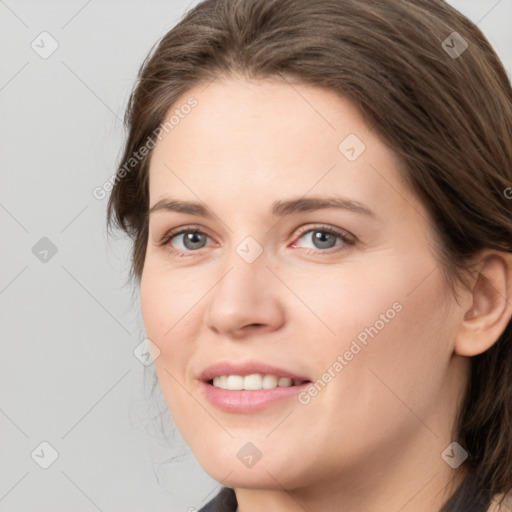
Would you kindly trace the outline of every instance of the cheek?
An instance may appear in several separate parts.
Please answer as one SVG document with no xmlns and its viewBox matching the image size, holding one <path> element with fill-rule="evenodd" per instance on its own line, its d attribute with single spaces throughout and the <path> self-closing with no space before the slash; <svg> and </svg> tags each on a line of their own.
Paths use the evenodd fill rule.
<svg viewBox="0 0 512 512">
<path fill-rule="evenodd" d="M 363 293 L 349 296 L 339 293 L 338 297 L 345 302 L 337 317 L 332 313 L 331 323 L 337 318 L 338 342 L 329 344 L 330 358 L 324 353 L 322 363 L 324 370 L 331 369 L 339 354 L 343 357 L 343 364 L 336 367 L 332 371 L 336 376 L 326 388 L 320 401 L 333 424 L 344 424 L 358 439 L 370 436 L 385 436 L 387 432 L 405 431 L 418 426 L 417 418 L 410 412 L 409 407 L 420 417 L 428 417 L 443 391 L 443 380 L 452 351 L 451 328 L 445 305 L 444 285 L 439 270 L 435 271 L 422 281 L 422 274 L 417 268 L 408 270 L 402 265 L 399 272 L 375 273 L 370 280 L 372 286 Z M 378 425 L 369 419 L 379 417 Z M 350 420 L 346 418 L 346 410 L 350 410 Z M 367 436 L 357 436 L 364 431 Z M 352 290 L 357 290 L 357 286 L 353 284 Z M 429 273 L 425 270 L 423 277 Z M 423 268 L 434 268 L 428 265 Z"/>
<path fill-rule="evenodd" d="M 325 328 L 322 332 L 324 340 L 329 345 L 329 351 L 337 353 L 353 348 L 352 353 L 358 352 L 357 344 L 361 349 L 357 359 L 380 364 L 380 360 L 398 364 L 420 360 L 427 356 L 425 363 L 438 358 L 445 358 L 450 351 L 445 341 L 449 336 L 449 303 L 441 272 L 432 258 L 425 252 L 417 258 L 410 256 L 401 258 L 394 254 L 381 254 L 375 257 L 373 266 L 366 261 L 363 268 L 356 263 L 351 267 L 345 266 L 338 277 L 332 274 L 321 279 L 316 276 L 312 281 L 304 282 L 303 295 L 308 297 L 308 304 L 332 331 L 330 338 Z"/>
<path fill-rule="evenodd" d="M 351 361 L 358 349 L 354 342 L 360 346 L 361 354 L 374 345 L 395 327 L 407 332 L 406 324 L 411 321 L 408 316 L 409 311 L 413 317 L 417 306 L 407 295 L 411 289 L 411 279 L 395 269 L 397 263 L 386 266 L 386 259 L 382 256 L 376 265 L 362 265 L 358 262 L 350 262 L 336 270 L 331 267 L 300 278 L 284 274 L 283 280 L 290 284 L 300 301 L 296 297 L 285 298 L 288 310 L 292 310 L 293 331 L 300 333 L 310 333 L 297 337 L 302 344 L 301 352 L 305 353 L 310 352 L 313 357 L 320 354 L 317 367 L 324 367 L 339 355 L 352 348 L 354 352 L 346 355 Z M 400 339 L 396 336 L 389 338 L 391 344 L 399 345 Z"/>
<path fill-rule="evenodd" d="M 160 352 L 154 363 L 160 386 L 173 420 L 187 442 L 191 442 L 199 433 L 196 418 L 205 412 L 198 409 L 195 401 L 190 398 L 191 385 L 187 371 L 189 362 L 197 348 L 196 340 L 201 326 L 201 316 L 199 299 L 208 291 L 199 289 L 199 281 L 191 275 L 178 278 L 171 271 L 149 261 L 141 278 L 140 293 L 142 316 L 147 336 L 158 348 Z"/>
<path fill-rule="evenodd" d="M 331 284 L 330 293 L 309 295 L 314 301 L 310 307 L 336 332 L 336 336 L 322 335 L 317 337 L 315 350 L 304 340 L 299 350 L 316 370 L 317 393 L 303 399 L 295 414 L 295 420 L 304 425 L 309 425 L 313 433 L 309 456 L 325 452 L 325 439 L 337 439 L 329 447 L 329 459 L 334 463 L 341 460 L 363 460 L 382 450 L 397 450 L 400 442 L 418 430 L 428 437 L 432 434 L 417 418 L 425 419 L 435 431 L 441 427 L 434 419 L 429 421 L 443 395 L 444 377 L 450 356 L 450 326 L 446 326 L 447 315 L 444 310 L 444 289 L 440 274 L 437 270 L 421 283 L 423 278 L 435 266 L 430 264 L 420 267 L 428 270 L 409 267 L 405 265 L 390 266 L 385 273 L 382 267 L 363 274 L 349 273 L 350 278 L 340 279 L 335 287 Z M 302 331 L 312 333 L 313 321 L 309 317 L 309 330 Z M 316 421 L 313 425 L 309 420 L 321 417 L 322 421 Z M 299 460 L 291 463 L 301 465 Z"/>
<path fill-rule="evenodd" d="M 200 299 L 206 292 L 204 280 L 191 273 L 182 272 L 177 275 L 175 271 L 168 268 L 162 268 L 161 264 L 153 263 L 150 257 L 141 278 L 140 292 L 142 316 L 148 337 L 160 348 L 163 357 L 176 345 L 186 349 L 185 339 L 193 339 L 193 332 L 200 328 Z M 180 357 L 180 352 L 173 351 L 175 356 Z"/>
</svg>

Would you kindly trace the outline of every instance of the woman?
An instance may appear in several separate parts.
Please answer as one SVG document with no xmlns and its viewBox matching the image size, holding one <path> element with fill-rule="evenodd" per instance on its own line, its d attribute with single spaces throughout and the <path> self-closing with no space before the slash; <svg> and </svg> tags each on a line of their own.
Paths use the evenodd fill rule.
<svg viewBox="0 0 512 512">
<path fill-rule="evenodd" d="M 315 511 L 484 511 L 511 505 L 504 500 L 512 488 L 512 90 L 502 63 L 479 29 L 453 8 L 439 0 L 206 0 L 195 7 L 164 37 L 142 66 L 127 111 L 128 138 L 109 204 L 107 219 L 133 237 L 132 276 L 140 287 L 142 313 L 147 334 L 153 345 L 158 379 L 176 426 L 206 472 L 224 486 L 202 511 L 302 510 Z"/>
</svg>

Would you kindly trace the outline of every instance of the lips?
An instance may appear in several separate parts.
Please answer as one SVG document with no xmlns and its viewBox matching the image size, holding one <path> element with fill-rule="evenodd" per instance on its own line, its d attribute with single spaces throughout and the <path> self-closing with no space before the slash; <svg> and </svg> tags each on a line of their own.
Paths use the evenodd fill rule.
<svg viewBox="0 0 512 512">
<path fill-rule="evenodd" d="M 221 361 L 211 365 L 202 371 L 198 377 L 200 392 L 204 399 L 219 410 L 232 414 L 245 414 L 261 412 L 268 408 L 274 407 L 282 407 L 288 401 L 293 400 L 311 384 L 311 380 L 306 375 L 278 366 L 256 361 L 234 362 Z M 293 381 L 295 385 L 280 387 L 274 387 L 266 389 L 225 389 L 212 385 L 214 377 L 233 376 L 246 377 L 253 374 L 270 375 L 280 378 L 286 378 Z"/>
<path fill-rule="evenodd" d="M 285 377 L 294 380 L 292 381 L 311 382 L 307 376 L 299 374 L 289 370 L 261 362 L 231 363 L 233 362 L 218 362 L 206 368 L 199 376 L 199 380 L 208 383 L 215 377 L 230 375 L 236 375 L 244 377 L 248 375 L 256 374 L 273 375 L 279 378 Z"/>
</svg>

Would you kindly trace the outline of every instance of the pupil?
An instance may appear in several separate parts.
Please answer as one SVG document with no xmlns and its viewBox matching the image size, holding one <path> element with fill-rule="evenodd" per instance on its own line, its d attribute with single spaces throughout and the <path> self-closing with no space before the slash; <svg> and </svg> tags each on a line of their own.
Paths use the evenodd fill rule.
<svg viewBox="0 0 512 512">
<path fill-rule="evenodd" d="M 184 243 L 187 248 L 197 248 L 194 244 L 200 243 L 200 240 L 201 234 L 196 232 L 192 232 L 194 233 L 189 233 L 185 236 Z M 189 241 L 192 245 L 192 247 L 187 246 Z M 199 237 L 199 240 L 196 238 Z"/>
<path fill-rule="evenodd" d="M 319 248 L 329 248 L 334 246 L 335 242 L 335 238 L 332 234 L 321 231 L 316 231 L 315 233 L 314 240 L 320 244 Z M 329 242 L 330 237 L 331 238 L 334 243 L 329 243 Z"/>
</svg>

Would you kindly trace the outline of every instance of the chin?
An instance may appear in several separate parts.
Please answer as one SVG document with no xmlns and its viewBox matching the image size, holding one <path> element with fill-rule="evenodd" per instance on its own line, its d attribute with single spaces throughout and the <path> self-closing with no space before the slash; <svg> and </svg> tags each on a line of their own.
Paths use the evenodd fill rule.
<svg viewBox="0 0 512 512">
<path fill-rule="evenodd" d="M 210 452 L 202 457 L 201 454 L 194 454 L 203 469 L 209 476 L 225 486 L 233 488 L 264 489 L 271 489 L 282 490 L 282 488 L 290 489 L 311 484 L 311 469 L 295 466 L 291 469 L 289 459 L 284 453 L 278 459 L 275 454 L 265 457 L 264 453 L 260 459 L 250 465 L 250 460 L 245 464 L 232 452 L 223 457 L 218 450 L 214 453 Z"/>
<path fill-rule="evenodd" d="M 279 490 L 291 488 L 282 474 L 274 479 L 271 475 L 275 476 L 272 471 L 267 472 L 263 469 L 257 472 L 250 470 L 226 468 L 226 472 L 220 473 L 217 468 L 212 472 L 206 471 L 209 476 L 219 482 L 224 486 L 233 488 L 256 489 Z"/>
</svg>

